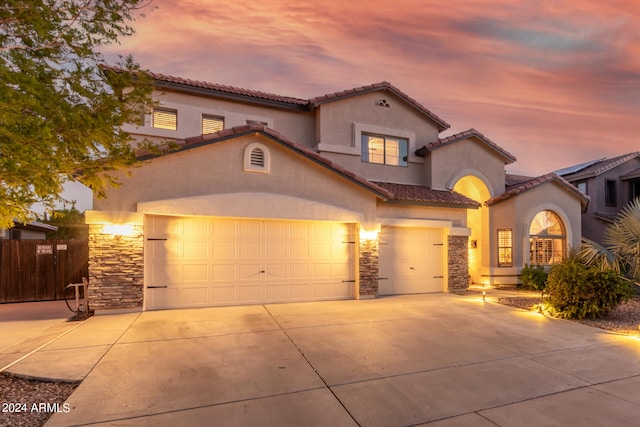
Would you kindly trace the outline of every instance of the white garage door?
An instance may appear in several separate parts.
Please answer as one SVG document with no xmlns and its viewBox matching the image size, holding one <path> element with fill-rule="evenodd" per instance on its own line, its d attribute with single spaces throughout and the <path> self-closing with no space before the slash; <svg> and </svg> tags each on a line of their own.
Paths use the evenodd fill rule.
<svg viewBox="0 0 640 427">
<path fill-rule="evenodd" d="M 443 233 L 442 229 L 424 228 L 394 227 L 383 227 L 379 236 L 380 241 L 379 254 L 379 294 L 384 295 L 441 292 L 444 292 L 443 259 Z"/>
<path fill-rule="evenodd" d="M 146 309 L 153 309 L 300 301 L 343 299 L 354 298 L 354 225 L 342 223 L 209 218 L 205 217 L 173 217 L 148 215 L 145 226 L 145 259 Z"/>
</svg>

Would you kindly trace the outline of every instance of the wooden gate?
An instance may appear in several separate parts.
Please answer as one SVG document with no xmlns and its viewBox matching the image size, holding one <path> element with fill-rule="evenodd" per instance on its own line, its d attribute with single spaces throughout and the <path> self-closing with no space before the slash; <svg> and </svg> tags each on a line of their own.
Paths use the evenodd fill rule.
<svg viewBox="0 0 640 427">
<path fill-rule="evenodd" d="M 81 282 L 83 276 L 88 277 L 88 240 L 0 240 L 0 302 L 16 302 L 39 301 L 63 299 L 65 288 L 68 284 Z"/>
</svg>

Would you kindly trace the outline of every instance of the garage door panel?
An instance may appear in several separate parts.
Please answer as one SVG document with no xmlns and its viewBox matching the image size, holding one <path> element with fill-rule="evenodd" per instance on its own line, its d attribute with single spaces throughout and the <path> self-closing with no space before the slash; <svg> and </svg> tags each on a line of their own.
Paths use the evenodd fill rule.
<svg viewBox="0 0 640 427">
<path fill-rule="evenodd" d="M 147 239 L 145 277 L 147 286 L 168 286 L 163 289 L 147 289 L 146 308 L 192 307 L 204 305 L 223 305 L 344 298 L 353 298 L 354 290 L 353 282 L 355 271 L 355 248 L 353 244 L 355 227 L 347 224 L 292 221 L 228 219 L 217 218 L 165 217 L 148 215 L 145 232 Z M 164 241 L 152 240 L 167 235 Z"/>
<path fill-rule="evenodd" d="M 380 270 L 380 294 L 400 294 L 438 292 L 442 292 L 443 258 L 443 233 L 441 229 L 406 227 L 383 227 L 380 236 L 379 266 Z"/>
<path fill-rule="evenodd" d="M 208 273 L 208 264 L 185 264 L 183 267 L 183 280 L 186 282 L 205 282 L 209 280 Z"/>
<path fill-rule="evenodd" d="M 263 273 L 261 273 L 262 269 L 260 264 L 256 263 L 250 264 L 238 264 L 238 274 L 239 272 L 238 279 L 241 280 L 258 280 Z"/>
<path fill-rule="evenodd" d="M 243 285 L 239 286 L 238 291 L 238 301 L 241 303 L 256 303 L 263 302 L 264 298 L 261 293 L 261 287 L 258 283 L 254 285 Z"/>
<path fill-rule="evenodd" d="M 227 286 L 213 287 L 210 291 L 210 295 L 211 297 L 209 301 L 210 305 L 224 305 L 236 303 L 238 299 L 237 296 L 237 289 L 235 285 Z"/>
</svg>

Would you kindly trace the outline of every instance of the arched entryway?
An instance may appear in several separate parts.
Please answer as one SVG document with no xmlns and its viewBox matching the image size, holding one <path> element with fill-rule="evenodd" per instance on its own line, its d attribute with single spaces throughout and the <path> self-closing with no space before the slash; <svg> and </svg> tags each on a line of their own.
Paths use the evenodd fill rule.
<svg viewBox="0 0 640 427">
<path fill-rule="evenodd" d="M 473 283 L 482 283 L 482 267 L 488 265 L 488 259 L 490 251 L 488 208 L 483 203 L 491 197 L 491 195 L 488 187 L 483 180 L 476 176 L 470 175 L 466 175 L 459 179 L 453 187 L 453 190 L 480 203 L 481 207 L 477 209 L 471 209 L 467 210 L 467 225 L 471 230 L 471 234 L 469 238 L 469 274 Z"/>
<path fill-rule="evenodd" d="M 532 265 L 552 265 L 560 263 L 566 257 L 567 243 L 567 239 L 566 228 L 560 216 L 551 210 L 544 210 L 537 213 L 530 224 L 529 233 L 529 263 Z"/>
</svg>

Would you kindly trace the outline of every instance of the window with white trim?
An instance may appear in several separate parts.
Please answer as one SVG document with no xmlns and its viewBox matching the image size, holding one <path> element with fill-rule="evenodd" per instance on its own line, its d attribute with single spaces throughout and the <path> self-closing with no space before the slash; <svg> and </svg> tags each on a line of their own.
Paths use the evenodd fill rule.
<svg viewBox="0 0 640 427">
<path fill-rule="evenodd" d="M 170 109 L 166 109 L 154 108 L 152 116 L 152 126 L 158 129 L 177 130 L 177 110 Z"/>
<path fill-rule="evenodd" d="M 535 265 L 548 265 L 559 264 L 564 259 L 566 251 L 566 235 L 563 223 L 559 216 L 555 213 L 545 209 L 537 214 L 530 225 L 529 236 L 530 234 L 530 264 Z"/>
<path fill-rule="evenodd" d="M 258 143 L 251 143 L 245 148 L 244 155 L 244 171 L 267 173 L 270 173 L 270 152 L 265 145 Z"/>
<path fill-rule="evenodd" d="M 202 115 L 202 134 L 209 134 L 218 132 L 224 128 L 224 117 L 215 116 L 207 115 Z"/>
<path fill-rule="evenodd" d="M 381 164 L 406 167 L 408 164 L 408 139 L 389 136 L 368 134 L 363 133 L 361 139 L 362 162 L 368 163 Z"/>
<path fill-rule="evenodd" d="M 512 253 L 513 247 L 512 229 L 498 229 L 498 267 L 513 267 Z"/>
</svg>

